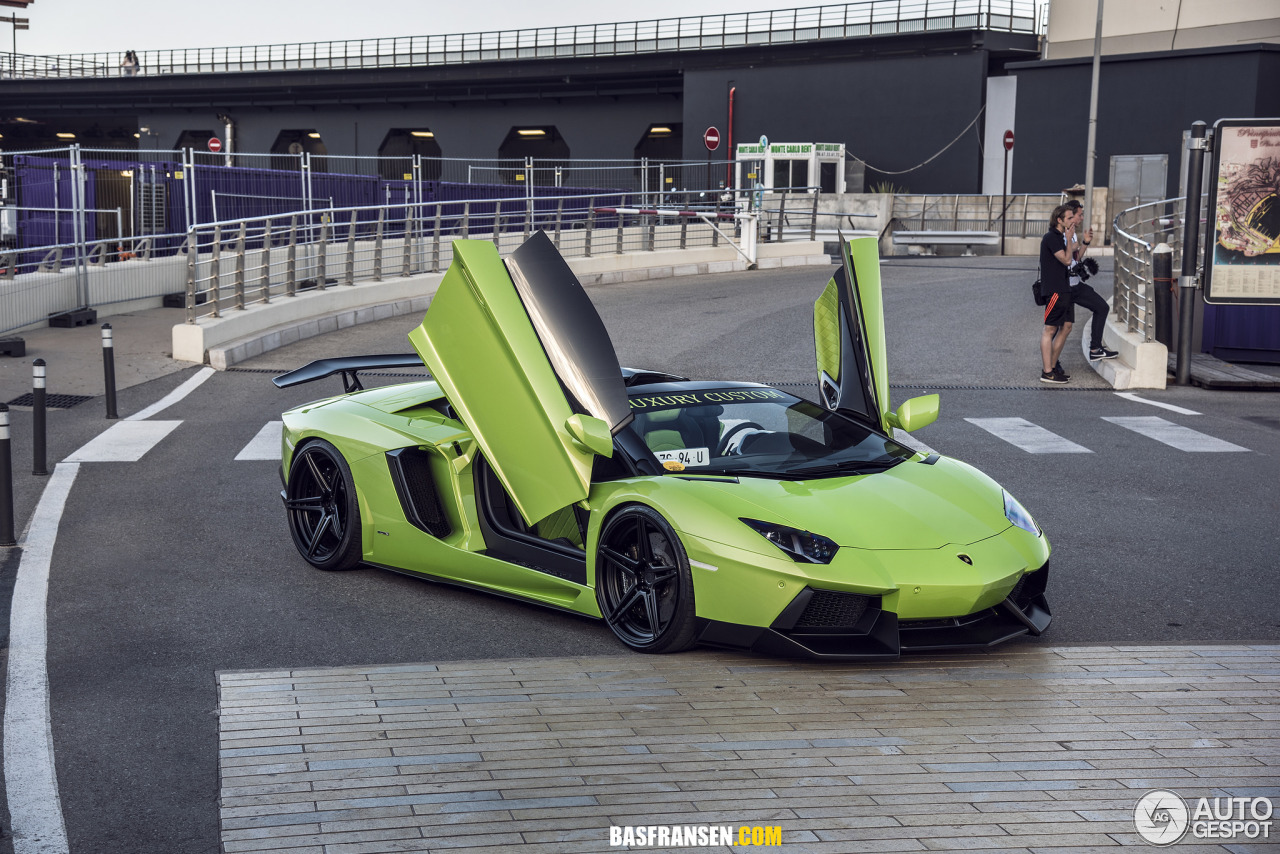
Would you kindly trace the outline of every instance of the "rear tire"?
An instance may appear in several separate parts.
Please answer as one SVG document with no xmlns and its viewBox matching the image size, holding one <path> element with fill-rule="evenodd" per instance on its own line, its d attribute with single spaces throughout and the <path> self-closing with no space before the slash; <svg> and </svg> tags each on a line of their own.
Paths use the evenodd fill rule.
<svg viewBox="0 0 1280 854">
<path fill-rule="evenodd" d="M 689 648 L 695 641 L 696 624 L 693 582 L 686 553 L 675 532 L 662 516 L 650 507 L 636 504 L 625 507 L 610 518 L 601 531 L 596 561 L 596 584 L 597 600 L 606 622 L 619 640 L 636 651 L 648 653 L 671 653 Z"/>
<path fill-rule="evenodd" d="M 318 569 L 334 571 L 354 569 L 362 562 L 362 538 L 359 508 L 351 472 L 341 453 L 326 440 L 313 440 L 294 453 L 285 494 L 285 504 L 289 527 L 294 543 L 302 557 Z"/>
</svg>

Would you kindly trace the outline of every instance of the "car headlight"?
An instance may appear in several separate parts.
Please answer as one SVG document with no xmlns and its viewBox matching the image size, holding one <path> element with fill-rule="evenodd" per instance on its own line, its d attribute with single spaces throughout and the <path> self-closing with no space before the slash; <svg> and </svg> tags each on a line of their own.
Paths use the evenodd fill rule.
<svg viewBox="0 0 1280 854">
<path fill-rule="evenodd" d="M 1035 521 L 1028 511 L 1007 491 L 1003 491 L 1004 505 L 1004 512 L 1007 518 L 1012 524 L 1037 536 L 1041 533 Z"/>
<path fill-rule="evenodd" d="M 778 524 L 741 517 L 741 521 L 756 531 L 797 562 L 829 564 L 839 547 L 835 542 L 824 536 Z"/>
</svg>

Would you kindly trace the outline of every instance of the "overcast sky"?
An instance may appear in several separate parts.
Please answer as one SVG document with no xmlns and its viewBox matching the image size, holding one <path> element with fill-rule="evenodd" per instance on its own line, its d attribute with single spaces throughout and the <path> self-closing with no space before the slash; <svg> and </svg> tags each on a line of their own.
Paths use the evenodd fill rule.
<svg viewBox="0 0 1280 854">
<path fill-rule="evenodd" d="M 20 15 L 30 18 L 30 30 L 16 33 L 19 53 L 48 54 L 285 43 L 472 32 L 591 23 L 603 23 L 803 7 L 813 3 L 759 0 L 647 0 L 641 3 L 622 4 L 568 0 L 559 3 L 535 0 L 364 0 L 360 2 L 254 0 L 36 0 Z M 0 50 L 12 49 L 12 32 L 0 23 Z"/>
</svg>

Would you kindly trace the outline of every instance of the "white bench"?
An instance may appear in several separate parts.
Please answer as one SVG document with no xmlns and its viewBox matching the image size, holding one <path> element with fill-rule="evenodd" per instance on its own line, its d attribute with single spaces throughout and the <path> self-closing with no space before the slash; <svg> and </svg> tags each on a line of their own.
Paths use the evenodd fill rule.
<svg viewBox="0 0 1280 854">
<path fill-rule="evenodd" d="M 940 245 L 965 245 L 964 256 L 974 256 L 973 245 L 998 245 L 1000 236 L 998 232 L 990 231 L 954 231 L 929 230 L 925 231 L 898 231 L 893 233 L 893 244 L 898 245 L 917 245 L 929 248 Z M 926 254 L 935 254 L 931 250 Z"/>
</svg>

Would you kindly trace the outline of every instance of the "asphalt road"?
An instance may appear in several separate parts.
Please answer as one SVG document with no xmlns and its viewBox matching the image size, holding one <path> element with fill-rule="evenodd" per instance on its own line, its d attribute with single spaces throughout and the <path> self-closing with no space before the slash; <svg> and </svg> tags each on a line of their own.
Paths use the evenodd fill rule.
<svg viewBox="0 0 1280 854">
<path fill-rule="evenodd" d="M 414 320 L 398 318 L 299 343 L 222 373 L 158 417 L 183 423 L 137 463 L 82 463 L 54 553 L 49 603 L 49 661 L 58 776 L 73 854 L 180 854 L 218 851 L 216 671 L 521 656 L 628 654 L 600 623 L 369 568 L 347 573 L 317 573 L 297 557 L 285 527 L 275 462 L 233 460 L 264 424 L 290 406 L 339 389 L 338 380 L 282 391 L 271 386 L 269 369 L 287 369 L 321 356 L 410 351 L 405 336 Z M 1037 383 L 1039 315 L 1027 292 L 1026 259 L 892 259 L 883 266 L 894 403 L 934 388 L 942 395 L 942 418 L 917 436 L 936 449 L 979 466 L 1019 497 L 1046 530 L 1055 548 L 1049 594 L 1056 622 L 1039 644 L 1280 641 L 1280 595 L 1274 582 L 1275 555 L 1280 552 L 1280 395 L 1176 389 L 1141 396 L 1201 413 L 1189 416 L 1116 397 L 1086 366 L 1074 339 L 1062 361 L 1074 378 L 1069 387 L 1047 388 Z M 624 364 L 706 377 L 804 384 L 814 381 L 811 306 L 830 272 L 827 268 L 802 268 L 601 286 L 590 289 Z M 1249 450 L 1235 453 L 1186 453 L 1102 420 L 1118 416 L 1158 416 Z M 1029 454 L 964 419 L 1018 416 L 1089 448 L 1090 454 Z M 51 418 L 50 459 L 56 461 L 105 427 L 100 410 L 76 407 Z M 191 371 L 126 390 L 120 411 L 133 412 L 178 385 Z M 29 512 L 39 485 L 20 477 L 18 505 Z M 0 576 L 11 584 L 14 562 Z"/>
</svg>

